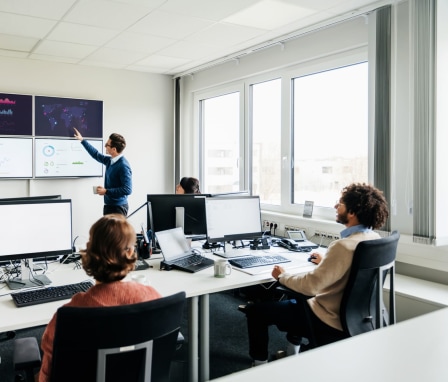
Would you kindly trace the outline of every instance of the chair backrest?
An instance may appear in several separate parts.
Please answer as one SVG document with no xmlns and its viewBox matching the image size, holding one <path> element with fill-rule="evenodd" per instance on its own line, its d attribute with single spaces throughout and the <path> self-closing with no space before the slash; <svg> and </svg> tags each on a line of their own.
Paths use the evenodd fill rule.
<svg viewBox="0 0 448 382">
<path fill-rule="evenodd" d="M 168 381 L 171 360 L 176 348 L 178 332 L 180 328 L 185 300 L 185 291 L 173 295 L 150 301 L 129 305 L 109 307 L 62 307 L 58 309 L 54 342 L 51 381 L 130 381 Z"/>
<path fill-rule="evenodd" d="M 340 312 L 341 322 L 344 330 L 349 337 L 395 323 L 395 293 L 394 289 L 395 261 L 398 242 L 400 235 L 395 231 L 389 236 L 374 240 L 363 241 L 358 244 L 354 253 L 349 279 L 345 289 L 341 304 Z M 388 272 L 390 285 L 389 298 L 389 313 L 386 308 L 383 299 L 383 285 Z"/>
</svg>

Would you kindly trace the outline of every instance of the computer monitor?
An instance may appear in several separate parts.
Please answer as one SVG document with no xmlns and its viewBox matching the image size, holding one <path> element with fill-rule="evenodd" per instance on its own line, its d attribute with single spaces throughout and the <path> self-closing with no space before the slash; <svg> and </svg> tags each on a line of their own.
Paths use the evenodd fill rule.
<svg viewBox="0 0 448 382">
<path fill-rule="evenodd" d="M 36 275 L 32 266 L 32 259 L 58 255 L 67 255 L 72 253 L 72 212 L 71 199 L 53 199 L 51 200 L 32 200 L 0 201 L 0 223 L 0 261 L 11 260 L 28 260 L 29 268 L 22 267 L 21 272 L 11 276 L 7 282 L 11 289 L 19 289 L 24 287 L 37 286 L 50 283 L 49 279 L 44 275 Z"/>
<path fill-rule="evenodd" d="M 43 195 L 41 196 L 28 196 L 20 197 L 6 198 L 2 198 L 1 197 L 0 202 L 17 202 L 26 201 L 24 202 L 30 201 L 51 200 L 59 200 L 61 199 L 61 195 Z"/>
<path fill-rule="evenodd" d="M 205 200 L 207 234 L 207 240 L 208 244 L 238 240 L 248 240 L 263 236 L 262 235 L 260 204 L 259 196 L 236 196 L 232 197 L 212 197 Z"/>
<path fill-rule="evenodd" d="M 249 196 L 250 194 L 248 190 L 242 190 L 240 191 L 232 191 L 220 193 L 214 193 L 210 194 L 210 197 L 224 197 L 243 196 Z"/>
<path fill-rule="evenodd" d="M 149 203 L 150 216 L 148 226 L 155 232 L 163 231 L 181 226 L 184 230 L 185 235 L 190 236 L 198 236 L 203 235 L 204 239 L 206 234 L 205 205 L 206 195 L 200 194 L 147 194 L 147 200 Z"/>
</svg>

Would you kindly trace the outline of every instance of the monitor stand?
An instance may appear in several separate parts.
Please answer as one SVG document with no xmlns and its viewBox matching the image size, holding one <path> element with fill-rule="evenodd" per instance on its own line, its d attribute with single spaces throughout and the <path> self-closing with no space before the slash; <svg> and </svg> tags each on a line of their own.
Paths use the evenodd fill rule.
<svg viewBox="0 0 448 382">
<path fill-rule="evenodd" d="M 184 233 L 185 231 L 184 227 L 185 215 L 185 211 L 184 207 L 175 207 L 175 227 L 181 227 L 183 231 Z"/>
<path fill-rule="evenodd" d="M 10 290 L 14 290 L 32 288 L 40 287 L 51 284 L 51 280 L 45 275 L 33 275 L 31 270 L 33 269 L 33 263 L 31 259 L 27 260 L 21 260 L 21 276 L 7 280 L 6 279 L 6 283 Z M 28 272 L 28 278 L 23 276 Z"/>
</svg>

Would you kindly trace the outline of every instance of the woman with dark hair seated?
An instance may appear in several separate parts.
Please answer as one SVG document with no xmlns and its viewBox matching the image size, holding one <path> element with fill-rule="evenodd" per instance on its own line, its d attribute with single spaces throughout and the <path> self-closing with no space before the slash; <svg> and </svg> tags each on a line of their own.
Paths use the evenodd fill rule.
<svg viewBox="0 0 448 382">
<path fill-rule="evenodd" d="M 176 187 L 176 194 L 200 194 L 199 180 L 195 178 L 191 177 L 183 177 L 180 181 L 180 182 Z"/>
<path fill-rule="evenodd" d="M 132 304 L 156 299 L 162 297 L 160 293 L 150 286 L 143 285 L 136 282 L 121 282 L 130 271 L 134 270 L 137 257 L 135 253 L 136 234 L 134 229 L 124 216 L 119 214 L 110 214 L 102 217 L 90 228 L 86 251 L 81 251 L 81 259 L 83 268 L 87 274 L 95 279 L 96 283 L 88 291 L 75 294 L 66 306 L 88 307 L 113 306 Z M 49 380 L 51 373 L 51 368 L 56 319 L 56 313 L 44 332 L 41 343 L 43 354 L 42 364 L 39 374 L 38 381 L 45 382 Z"/>
</svg>

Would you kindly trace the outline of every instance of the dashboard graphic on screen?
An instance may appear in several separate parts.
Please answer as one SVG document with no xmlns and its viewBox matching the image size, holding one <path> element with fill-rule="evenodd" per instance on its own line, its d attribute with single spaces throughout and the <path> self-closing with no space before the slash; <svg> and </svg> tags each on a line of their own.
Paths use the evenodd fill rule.
<svg viewBox="0 0 448 382">
<path fill-rule="evenodd" d="M 23 95 L 0 93 L 0 135 L 32 135 L 32 95 Z"/>
<path fill-rule="evenodd" d="M 90 138 L 102 138 L 103 128 L 103 101 L 95 100 L 78 99 L 55 97 L 35 96 L 35 136 L 73 137 L 74 132 L 73 128 L 77 128 L 83 137 Z"/>
<path fill-rule="evenodd" d="M 33 144 L 32 138 L 24 138 L 0 137 L 0 178 L 32 178 L 33 174 L 32 162 Z"/>
<path fill-rule="evenodd" d="M 103 174 L 103 164 L 98 162 L 90 156 L 78 140 L 72 139 L 35 138 L 35 178 L 66 177 L 101 177 Z M 95 147 L 102 154 L 103 140 L 89 140 L 89 143 Z"/>
</svg>

